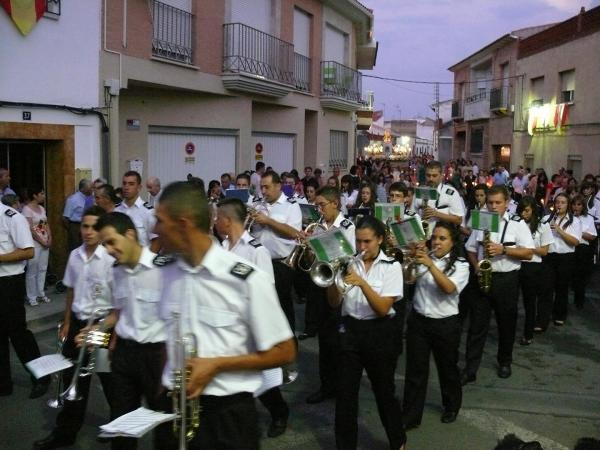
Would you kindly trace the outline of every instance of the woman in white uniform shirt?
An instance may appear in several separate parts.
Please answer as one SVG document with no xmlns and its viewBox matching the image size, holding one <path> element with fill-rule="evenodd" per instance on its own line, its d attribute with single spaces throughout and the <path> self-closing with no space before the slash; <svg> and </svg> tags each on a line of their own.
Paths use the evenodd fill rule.
<svg viewBox="0 0 600 450">
<path fill-rule="evenodd" d="M 585 198 L 581 195 L 577 195 L 572 198 L 570 205 L 573 215 L 581 221 L 582 235 L 580 241 L 575 250 L 575 260 L 572 281 L 572 286 L 574 294 L 574 301 L 577 309 L 582 309 L 585 301 L 585 292 L 593 266 L 593 254 L 594 248 L 590 244 L 595 241 L 597 234 L 594 217 L 588 213 Z"/>
<path fill-rule="evenodd" d="M 394 394 L 394 370 L 397 353 L 394 347 L 394 335 L 396 331 L 392 318 L 394 314 L 393 303 L 402 297 L 403 285 L 402 270 L 399 263 L 387 257 L 381 249 L 385 234 L 385 224 L 371 216 L 365 216 L 356 226 L 356 248 L 359 253 L 363 253 L 362 260 L 357 263 L 364 268 L 365 279 L 352 270 L 343 280 L 354 287 L 342 297 L 334 285 L 328 288 L 328 299 L 331 306 L 336 307 L 341 303 L 342 319 L 339 330 L 340 348 L 335 420 L 336 445 L 338 449 L 357 449 L 357 437 L 358 395 L 364 368 L 371 382 L 381 420 L 387 435 L 391 449 L 403 449 L 406 438 L 401 421 L 402 413 L 400 403 Z"/>
<path fill-rule="evenodd" d="M 554 200 L 554 212 L 550 215 L 545 216 L 542 221 L 549 224 L 554 236 L 554 243 L 550 245 L 548 254 L 544 260 L 544 268 L 547 272 L 549 278 L 547 298 L 554 298 L 552 316 L 556 326 L 563 326 L 568 312 L 568 289 L 575 260 L 575 247 L 579 244 L 581 237 L 581 222 L 568 211 L 569 200 L 566 194 L 562 193 L 556 196 Z M 540 306 L 540 315 L 549 315 L 549 305 Z"/>
<path fill-rule="evenodd" d="M 446 222 L 437 222 L 432 234 L 431 243 L 433 254 L 429 256 L 426 248 L 417 249 L 416 260 L 419 264 L 415 295 L 413 299 L 413 307 L 407 323 L 407 354 L 403 406 L 405 427 L 409 429 L 419 426 L 422 418 L 428 383 L 430 354 L 433 353 L 439 377 L 444 411 L 440 419 L 444 423 L 454 422 L 461 406 L 462 398 L 462 390 L 458 365 L 461 325 L 458 306 L 460 293 L 467 284 L 469 277 L 469 264 L 462 256 L 462 241 L 458 227 Z"/>
<path fill-rule="evenodd" d="M 535 198 L 526 196 L 521 199 L 517 208 L 517 214 L 523 219 L 530 229 L 535 246 L 533 250 L 534 254 L 530 261 L 522 261 L 519 273 L 519 281 L 522 294 L 525 313 L 525 319 L 523 336 L 520 340 L 520 345 L 531 345 L 534 331 L 541 332 L 546 328 L 550 319 L 549 315 L 542 317 L 539 311 L 549 312 L 550 308 L 539 308 L 541 303 L 550 299 L 541 295 L 549 281 L 542 266 L 542 257 L 546 257 L 550 245 L 555 241 L 548 224 L 540 221 L 538 208 Z"/>
<path fill-rule="evenodd" d="M 354 187 L 354 182 L 352 176 L 346 174 L 341 179 L 341 211 L 346 216 L 348 208 L 352 208 L 355 204 L 357 202 L 358 192 Z"/>
</svg>

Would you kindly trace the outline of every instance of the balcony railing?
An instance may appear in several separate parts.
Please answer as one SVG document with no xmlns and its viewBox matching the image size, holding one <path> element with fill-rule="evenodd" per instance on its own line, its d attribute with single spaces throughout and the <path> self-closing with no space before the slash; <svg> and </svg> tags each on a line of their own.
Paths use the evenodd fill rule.
<svg viewBox="0 0 600 450">
<path fill-rule="evenodd" d="M 240 23 L 223 24 L 224 37 L 223 73 L 246 73 L 293 86 L 295 85 L 294 71 L 295 65 L 293 44 L 284 41 L 264 32 Z"/>
<path fill-rule="evenodd" d="M 186 11 L 171 6 L 155 0 L 152 8 L 153 26 L 152 55 L 187 64 L 192 64 L 193 53 L 192 50 L 192 33 L 193 15 Z"/>
<path fill-rule="evenodd" d="M 500 110 L 504 109 L 504 110 L 508 108 L 508 88 L 509 87 L 505 86 L 500 88 L 492 88 L 490 91 L 490 110 Z"/>
<path fill-rule="evenodd" d="M 452 106 L 451 116 L 453 119 L 458 118 L 462 118 L 463 116 L 463 102 L 459 100 L 455 101 L 453 101 Z"/>
<path fill-rule="evenodd" d="M 362 74 L 358 71 L 334 61 L 321 61 L 321 96 L 328 96 L 339 97 L 359 104 L 362 100 Z"/>
<path fill-rule="evenodd" d="M 487 98 L 488 91 L 483 89 L 476 93 L 470 96 L 465 99 L 465 103 L 471 103 L 478 102 Z"/>
<path fill-rule="evenodd" d="M 295 53 L 294 56 L 295 60 L 294 69 L 294 80 L 296 89 L 301 91 L 310 92 L 311 86 L 311 59 L 301 54 Z"/>
</svg>

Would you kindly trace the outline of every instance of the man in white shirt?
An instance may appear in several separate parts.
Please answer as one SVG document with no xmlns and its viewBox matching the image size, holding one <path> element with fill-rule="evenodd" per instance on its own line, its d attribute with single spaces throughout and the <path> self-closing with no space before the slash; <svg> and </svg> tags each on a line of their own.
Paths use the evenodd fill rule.
<svg viewBox="0 0 600 450">
<path fill-rule="evenodd" d="M 252 194 L 261 198 L 262 198 L 261 187 L 261 180 L 262 176 L 265 172 L 265 163 L 261 161 L 257 161 L 255 168 L 255 172 L 251 176 L 251 182 Z"/>
<path fill-rule="evenodd" d="M 91 180 L 81 179 L 78 186 L 78 191 L 67 198 L 63 212 L 63 222 L 68 234 L 68 247 L 70 251 L 81 245 L 81 239 L 80 230 L 82 215 L 86 206 L 87 199 L 92 195 L 92 185 Z"/>
<path fill-rule="evenodd" d="M 159 178 L 155 177 L 149 177 L 146 181 L 146 188 L 148 192 L 148 199 L 147 204 L 152 207 L 156 207 L 158 203 L 160 197 L 161 189 L 161 183 Z"/>
</svg>

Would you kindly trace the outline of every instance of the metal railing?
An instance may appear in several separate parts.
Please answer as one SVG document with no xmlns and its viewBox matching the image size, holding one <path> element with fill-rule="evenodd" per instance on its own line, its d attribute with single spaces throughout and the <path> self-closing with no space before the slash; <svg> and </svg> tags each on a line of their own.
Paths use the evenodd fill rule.
<svg viewBox="0 0 600 450">
<path fill-rule="evenodd" d="M 462 118 L 463 116 L 463 102 L 459 100 L 455 100 L 457 101 L 453 101 L 452 106 L 451 117 L 454 118 Z"/>
<path fill-rule="evenodd" d="M 240 23 L 229 23 L 223 25 L 224 37 L 223 62 L 223 73 L 247 73 L 260 76 L 270 80 L 294 86 L 295 82 L 294 71 L 295 67 L 294 48 L 292 44 L 259 30 Z"/>
<path fill-rule="evenodd" d="M 358 71 L 334 61 L 321 61 L 321 95 L 326 96 L 331 96 L 340 97 L 358 103 L 362 102 L 362 74 Z"/>
<path fill-rule="evenodd" d="M 465 99 L 465 103 L 472 103 L 480 101 L 486 99 L 488 94 L 488 90 L 482 90 L 470 96 Z"/>
<path fill-rule="evenodd" d="M 294 80 L 296 89 L 301 91 L 310 92 L 311 86 L 311 59 L 301 54 L 295 53 L 294 56 L 295 60 L 294 69 Z"/>
<path fill-rule="evenodd" d="M 493 110 L 500 109 L 504 109 L 508 108 L 508 86 L 504 86 L 500 88 L 492 88 L 490 91 L 490 109 Z"/>
<path fill-rule="evenodd" d="M 154 0 L 152 10 L 153 26 L 152 55 L 187 64 L 192 64 L 193 56 L 192 37 L 193 15 L 188 12 Z"/>
</svg>

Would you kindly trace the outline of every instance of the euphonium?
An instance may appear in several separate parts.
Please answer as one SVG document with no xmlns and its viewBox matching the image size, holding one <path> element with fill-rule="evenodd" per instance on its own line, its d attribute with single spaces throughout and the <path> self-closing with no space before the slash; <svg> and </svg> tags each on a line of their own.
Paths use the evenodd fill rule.
<svg viewBox="0 0 600 450">
<path fill-rule="evenodd" d="M 305 272 L 310 272 L 315 262 L 315 255 L 311 248 L 304 239 L 300 239 L 290 254 L 283 262 L 284 264 L 293 269 L 299 269 Z M 329 230 L 322 215 L 321 218 L 316 222 L 311 223 L 306 227 L 305 232 L 308 234 L 312 233 L 315 229 L 319 228 L 325 231 Z"/>
<path fill-rule="evenodd" d="M 480 288 L 484 293 L 488 293 L 490 291 L 492 282 L 492 264 L 487 246 L 491 242 L 490 235 L 490 231 L 485 230 L 483 243 L 484 249 L 484 259 L 480 261 L 478 265 L 479 269 L 479 273 L 478 278 Z"/>
<path fill-rule="evenodd" d="M 197 356 L 197 343 L 195 335 L 191 333 L 185 335 L 181 335 L 180 321 L 180 316 L 177 312 L 173 314 L 176 329 L 175 350 L 176 366 L 172 373 L 173 379 L 173 390 L 171 394 L 173 407 L 173 411 L 176 415 L 173 425 L 174 432 L 178 435 L 179 441 L 179 450 L 185 450 L 187 447 L 187 443 L 193 439 L 200 424 L 200 404 L 198 398 L 187 400 L 187 387 L 192 370 L 187 367 L 187 360 Z"/>
<path fill-rule="evenodd" d="M 267 205 L 265 201 L 261 200 L 255 205 L 257 206 L 251 205 L 253 206 L 247 206 L 247 214 L 246 218 L 244 222 L 244 226 L 245 230 L 250 231 L 254 224 L 255 220 L 255 216 L 260 213 L 268 214 L 268 210 Z"/>
<path fill-rule="evenodd" d="M 355 285 L 346 284 L 344 279 L 349 273 L 351 269 L 357 273 L 360 277 L 365 278 L 366 276 L 363 265 L 359 264 L 359 262 L 364 256 L 364 252 L 362 252 L 358 255 L 353 257 L 348 257 L 343 259 L 339 266 L 338 270 L 336 272 L 334 280 L 339 292 L 343 295 L 349 292 Z"/>
<path fill-rule="evenodd" d="M 63 402 L 61 397 L 62 389 L 62 371 L 53 374 L 56 381 L 56 392 L 55 397 L 48 400 L 46 405 L 55 409 L 63 406 Z M 63 322 L 59 322 L 57 332 L 57 354 L 61 354 L 65 339 L 60 337 Z"/>
<path fill-rule="evenodd" d="M 362 253 L 356 257 L 348 256 L 344 256 L 336 259 L 330 262 L 324 261 L 316 261 L 310 271 L 310 275 L 313 282 L 320 287 L 328 287 L 335 283 L 341 293 L 345 295 L 353 286 L 344 284 L 343 278 L 348 274 L 350 267 L 355 268 L 360 276 L 364 277 L 365 273 L 361 265 L 357 264 L 358 259 L 362 259 Z"/>
</svg>

